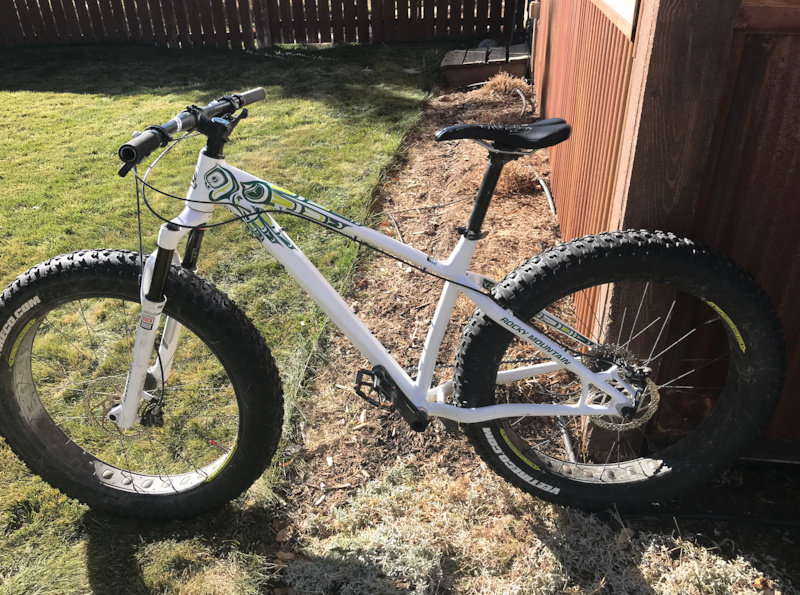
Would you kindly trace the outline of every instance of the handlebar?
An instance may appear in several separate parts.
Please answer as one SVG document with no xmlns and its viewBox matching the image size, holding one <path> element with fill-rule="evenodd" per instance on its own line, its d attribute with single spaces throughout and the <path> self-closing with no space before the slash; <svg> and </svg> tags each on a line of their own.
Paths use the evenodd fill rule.
<svg viewBox="0 0 800 595">
<path fill-rule="evenodd" d="M 166 123 L 160 126 L 150 126 L 142 133 L 120 147 L 118 151 L 118 157 L 126 164 L 119 170 L 119 175 L 123 177 L 134 167 L 159 147 L 164 145 L 170 140 L 172 134 L 182 131 L 192 131 L 197 125 L 197 119 L 200 113 L 210 118 L 226 113 L 233 112 L 253 103 L 264 100 L 266 96 L 265 90 L 260 87 L 239 94 L 223 97 L 201 108 L 194 109 L 188 108 Z"/>
</svg>

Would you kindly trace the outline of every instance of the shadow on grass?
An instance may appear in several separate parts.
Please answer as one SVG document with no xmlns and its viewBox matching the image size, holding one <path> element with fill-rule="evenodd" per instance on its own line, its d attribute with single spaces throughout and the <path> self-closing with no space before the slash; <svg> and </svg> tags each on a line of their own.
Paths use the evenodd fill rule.
<svg viewBox="0 0 800 595">
<path fill-rule="evenodd" d="M 179 583 L 191 577 L 192 571 L 204 570 L 196 564 L 201 560 L 207 563 L 209 553 L 214 559 L 247 558 L 260 561 L 280 549 L 270 528 L 274 514 L 264 508 L 241 510 L 229 505 L 218 511 L 192 520 L 165 522 L 148 522 L 123 519 L 91 511 L 86 512 L 81 521 L 85 534 L 87 575 L 93 593 L 148 593 L 161 590 L 159 584 L 174 579 Z"/>
<path fill-rule="evenodd" d="M 93 593 L 123 593 L 132 595 L 167 592 L 180 588 L 193 592 L 217 592 L 214 587 L 221 586 L 224 592 L 238 592 L 239 583 L 248 583 L 247 592 L 263 592 L 285 582 L 275 566 L 276 552 L 282 549 L 272 528 L 274 513 L 264 508 L 242 510 L 230 505 L 218 511 L 192 520 L 159 523 L 128 520 L 89 511 L 82 518 L 86 550 L 86 564 L 88 581 Z M 353 595 L 388 595 L 408 592 L 384 574 L 379 565 L 363 560 L 316 557 L 290 563 L 287 578 L 303 592 L 336 593 L 346 586 Z M 220 562 L 237 562 L 237 572 L 224 567 L 215 574 L 213 564 Z M 213 585 L 217 581 L 222 581 L 223 585 Z"/>
<path fill-rule="evenodd" d="M 170 94 L 191 95 L 197 90 L 197 103 L 230 93 L 240 92 L 257 86 L 277 87 L 279 96 L 313 99 L 343 112 L 363 110 L 365 84 L 376 100 L 371 102 L 377 108 L 369 114 L 388 124 L 401 120 L 411 105 L 418 105 L 418 99 L 403 94 L 396 83 L 422 76 L 424 89 L 431 90 L 438 81 L 438 64 L 449 45 L 435 44 L 406 44 L 395 46 L 356 46 L 275 48 L 256 52 L 240 52 L 201 50 L 171 50 L 122 46 L 101 47 L 34 48 L 22 50 L 0 50 L 0 86 L 2 91 L 57 92 L 113 96 L 145 94 L 164 95 Z"/>
</svg>

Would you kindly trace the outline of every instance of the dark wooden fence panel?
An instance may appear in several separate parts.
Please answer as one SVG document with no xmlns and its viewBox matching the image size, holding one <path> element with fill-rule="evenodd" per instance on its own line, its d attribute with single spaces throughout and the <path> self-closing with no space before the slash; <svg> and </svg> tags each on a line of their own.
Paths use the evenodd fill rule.
<svg viewBox="0 0 800 595">
<path fill-rule="evenodd" d="M 163 47 L 201 47 L 243 49 L 265 48 L 278 43 L 384 43 L 441 39 L 481 40 L 489 35 L 495 38 L 508 37 L 516 0 L 0 0 L 0 47 L 76 44 L 133 43 Z"/>
</svg>

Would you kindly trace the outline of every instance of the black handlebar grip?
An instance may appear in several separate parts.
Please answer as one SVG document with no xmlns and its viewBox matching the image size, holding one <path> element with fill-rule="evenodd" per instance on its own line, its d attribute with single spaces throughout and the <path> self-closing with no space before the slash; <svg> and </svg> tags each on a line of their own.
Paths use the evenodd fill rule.
<svg viewBox="0 0 800 595">
<path fill-rule="evenodd" d="M 243 101 L 241 107 L 260 101 L 264 100 L 266 97 L 266 92 L 263 88 L 259 87 L 247 91 L 243 93 L 239 94 Z"/>
<path fill-rule="evenodd" d="M 145 130 L 144 132 L 119 148 L 118 155 L 123 162 L 134 165 L 138 163 L 161 145 L 162 139 L 160 133 L 155 130 Z"/>
</svg>

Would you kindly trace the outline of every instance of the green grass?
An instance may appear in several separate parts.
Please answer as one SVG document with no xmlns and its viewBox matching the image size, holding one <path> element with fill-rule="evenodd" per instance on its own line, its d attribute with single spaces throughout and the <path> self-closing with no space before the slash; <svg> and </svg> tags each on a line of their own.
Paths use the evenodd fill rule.
<svg viewBox="0 0 800 595">
<path fill-rule="evenodd" d="M 5 124 L 0 129 L 3 156 L 0 162 L 0 284 L 5 285 L 23 270 L 53 255 L 86 248 L 138 249 L 136 204 L 132 178 L 119 179 L 116 149 L 136 130 L 168 120 L 189 103 L 201 104 L 225 94 L 263 85 L 268 99 L 251 107 L 251 116 L 240 125 L 226 151 L 229 162 L 358 220 L 366 220 L 372 191 L 406 131 L 415 123 L 432 84 L 431 67 L 437 65 L 443 51 L 431 45 L 393 47 L 285 48 L 258 54 L 121 48 L 70 48 L 0 52 L 0 100 L 4 106 Z M 3 444 L 0 448 L 0 593 L 150 593 L 263 593 L 272 573 L 273 536 L 266 527 L 280 513 L 281 501 L 271 490 L 270 474 L 235 504 L 201 520 L 161 525 L 126 522 L 99 515 L 57 493 L 28 472 Z M 303 371 L 326 327 L 323 317 L 241 226 L 226 226 L 207 233 L 199 265 L 201 273 L 231 295 L 255 321 L 279 362 L 290 397 L 303 382 Z M 282 220 L 287 231 L 337 288 L 346 288 L 358 251 L 353 245 L 295 220 Z M 178 146 L 151 178 L 159 188 L 184 195 L 201 142 L 192 138 Z M 153 250 L 160 222 L 148 214 L 143 217 L 144 251 Z M 154 207 L 167 218 L 180 212 L 181 202 L 153 195 Z"/>
</svg>

